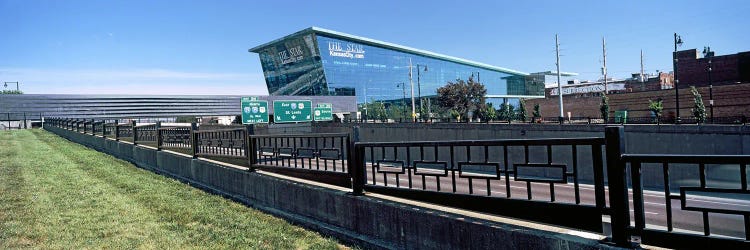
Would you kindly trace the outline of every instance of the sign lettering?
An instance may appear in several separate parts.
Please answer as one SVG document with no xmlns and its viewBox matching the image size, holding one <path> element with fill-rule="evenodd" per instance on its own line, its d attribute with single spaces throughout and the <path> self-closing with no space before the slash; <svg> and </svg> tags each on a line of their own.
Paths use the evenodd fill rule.
<svg viewBox="0 0 750 250">
<path fill-rule="evenodd" d="M 328 48 L 330 56 L 339 57 L 343 57 L 353 59 L 360 59 L 364 58 L 365 51 L 363 45 L 351 43 L 346 43 L 348 44 L 342 46 L 342 42 L 328 42 Z"/>
</svg>

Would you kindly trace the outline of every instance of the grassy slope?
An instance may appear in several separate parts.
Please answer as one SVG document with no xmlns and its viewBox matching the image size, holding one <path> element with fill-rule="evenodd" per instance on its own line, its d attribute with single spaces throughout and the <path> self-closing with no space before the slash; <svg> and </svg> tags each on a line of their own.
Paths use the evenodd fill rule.
<svg viewBox="0 0 750 250">
<path fill-rule="evenodd" d="M 125 162 L 67 141 L 50 133 L 39 130 L 0 131 L 0 249 L 11 248 L 145 248 L 272 248 L 277 249 L 324 248 L 328 249 L 341 247 L 334 241 L 236 203 L 203 192 L 171 179 L 145 171 Z"/>
</svg>

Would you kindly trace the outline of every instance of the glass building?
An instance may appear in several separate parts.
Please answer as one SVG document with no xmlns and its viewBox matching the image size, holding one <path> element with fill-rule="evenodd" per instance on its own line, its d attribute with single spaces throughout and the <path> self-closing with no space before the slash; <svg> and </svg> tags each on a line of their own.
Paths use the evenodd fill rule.
<svg viewBox="0 0 750 250">
<path fill-rule="evenodd" d="M 496 98 L 510 100 L 521 98 L 544 98 L 544 83 L 527 80 L 528 74 L 512 70 L 389 43 L 319 28 L 311 27 L 248 50 L 259 54 L 268 90 L 270 95 L 335 96 L 355 96 L 358 104 L 376 101 L 390 102 L 409 100 L 412 96 L 412 85 L 415 99 L 435 97 L 438 88 L 458 79 L 466 80 L 470 77 L 486 86 L 488 102 Z"/>
</svg>

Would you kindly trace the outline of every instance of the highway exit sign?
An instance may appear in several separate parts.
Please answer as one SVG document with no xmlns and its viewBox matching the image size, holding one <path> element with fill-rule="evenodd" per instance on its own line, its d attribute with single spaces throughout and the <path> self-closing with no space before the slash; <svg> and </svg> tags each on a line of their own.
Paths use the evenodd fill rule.
<svg viewBox="0 0 750 250">
<path fill-rule="evenodd" d="M 268 108 L 268 101 L 260 100 L 256 97 L 241 97 L 242 119 L 242 124 L 269 123 Z"/>
<path fill-rule="evenodd" d="M 332 111 L 332 104 L 324 103 L 319 103 L 321 104 L 317 104 L 315 109 L 314 110 L 314 120 L 317 121 L 329 121 L 333 120 Z"/>
<path fill-rule="evenodd" d="M 281 100 L 273 102 L 275 123 L 307 122 L 312 121 L 312 102 L 309 100 Z"/>
</svg>

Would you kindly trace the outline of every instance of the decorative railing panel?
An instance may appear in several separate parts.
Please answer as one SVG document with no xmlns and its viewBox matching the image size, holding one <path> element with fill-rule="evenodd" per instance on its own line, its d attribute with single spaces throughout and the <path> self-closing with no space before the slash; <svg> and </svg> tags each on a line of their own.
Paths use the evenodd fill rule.
<svg viewBox="0 0 750 250">
<path fill-rule="evenodd" d="M 168 127 L 166 128 L 159 128 L 159 148 L 176 149 L 191 149 L 192 147 L 191 134 L 193 130 L 191 127 Z"/>
<path fill-rule="evenodd" d="M 357 158 L 355 179 L 364 180 L 363 190 L 405 196 L 410 198 L 451 204 L 491 213 L 516 216 L 544 222 L 548 222 L 595 231 L 601 231 L 601 216 L 606 206 L 602 172 L 603 166 L 602 150 L 605 138 L 577 138 L 571 139 L 478 140 L 470 141 L 385 142 L 381 143 L 355 143 Z M 519 205 L 523 204 L 524 208 L 500 207 L 487 206 L 491 203 L 500 206 Z M 589 180 L 585 188 L 581 187 L 581 178 Z M 567 220 L 563 217 L 575 215 L 579 219 Z M 583 213 L 593 212 L 598 216 L 588 216 Z"/>
<path fill-rule="evenodd" d="M 195 156 L 211 156 L 235 158 L 247 158 L 248 147 L 247 138 L 248 138 L 247 129 L 243 128 L 238 129 L 212 130 L 203 131 L 199 130 L 194 132 L 195 137 Z"/>
<path fill-rule="evenodd" d="M 150 124 L 148 125 L 144 125 L 136 126 L 135 129 L 135 142 L 139 143 L 146 142 L 151 142 L 156 143 L 157 141 L 158 131 L 159 125 L 157 124 Z"/>
<path fill-rule="evenodd" d="M 644 243 L 680 248 L 689 248 L 707 246 L 709 241 L 695 242 L 697 238 L 688 236 L 711 237 L 712 247 L 719 249 L 735 246 L 750 239 L 750 190 L 748 190 L 747 167 L 750 162 L 750 155 L 680 155 L 658 154 L 623 154 L 622 160 L 629 169 L 629 177 L 632 184 L 632 192 L 629 196 L 633 203 L 634 226 L 629 227 L 632 234 L 640 237 Z M 663 179 L 663 190 L 660 192 L 643 189 L 643 178 L 655 178 Z M 670 175 L 670 170 L 689 168 L 694 170 L 695 175 L 676 178 Z M 656 176 L 643 176 L 644 171 Z M 660 216 L 646 216 L 655 214 Z"/>
<path fill-rule="evenodd" d="M 251 143 L 256 152 L 253 158 L 257 164 L 271 166 L 297 168 L 313 170 L 339 172 L 348 173 L 347 159 L 349 152 L 350 135 L 347 133 L 322 133 L 320 134 L 273 135 L 255 135 L 251 136 Z"/>
</svg>

